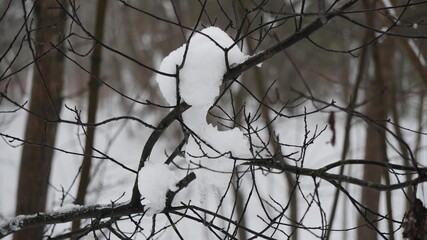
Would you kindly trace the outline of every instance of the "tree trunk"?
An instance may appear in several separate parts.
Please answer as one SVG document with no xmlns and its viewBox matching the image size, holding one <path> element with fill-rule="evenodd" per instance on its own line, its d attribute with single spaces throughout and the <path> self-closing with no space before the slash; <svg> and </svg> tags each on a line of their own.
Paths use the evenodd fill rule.
<svg viewBox="0 0 427 240">
<path fill-rule="evenodd" d="M 383 43 L 373 42 L 371 50 L 375 71 L 374 79 L 369 83 L 367 94 L 367 99 L 373 99 L 366 105 L 366 115 L 381 125 L 385 125 L 384 119 L 387 120 L 388 110 L 387 86 L 386 82 L 394 82 L 393 64 L 394 56 L 394 44 L 391 38 L 386 37 Z M 387 162 L 387 153 L 386 134 L 384 129 L 371 123 L 367 127 L 367 133 L 365 143 L 365 159 Z M 362 240 L 371 239 L 377 239 L 377 233 L 373 228 L 377 228 L 377 221 L 378 217 L 369 211 L 365 211 L 363 216 L 359 216 L 358 223 L 360 225 L 366 224 L 366 226 L 358 228 L 358 239 Z M 375 213 L 379 211 L 380 192 L 363 187 L 362 192 L 361 203 Z M 364 173 L 363 180 L 376 183 L 381 182 L 381 178 L 383 171 L 379 168 L 366 165 L 364 168 Z M 373 26 L 374 24 L 373 15 L 367 14 L 368 25 Z"/>
<path fill-rule="evenodd" d="M 50 50 L 50 52 L 36 61 L 34 65 L 33 80 L 29 110 L 36 115 L 29 115 L 27 122 L 25 134 L 25 140 L 34 144 L 23 144 L 19 176 L 19 183 L 17 193 L 16 215 L 37 213 L 45 210 L 50 172 L 53 153 L 53 149 L 44 146 L 54 146 L 57 127 L 57 123 L 50 122 L 59 119 L 59 115 L 62 103 L 61 93 L 62 87 L 62 79 L 64 67 L 64 57 L 51 47 L 51 43 L 56 44 L 63 38 L 66 20 L 64 12 L 60 9 L 55 1 L 36 1 L 34 12 L 38 29 L 35 33 L 35 39 L 32 39 L 28 36 L 30 42 L 34 42 L 34 50 L 35 58 L 40 56 Z M 40 227 L 23 231 L 14 235 L 14 240 L 29 239 L 28 236 L 32 239 L 41 239 L 43 234 L 43 227 Z M 30 19 L 26 19 L 28 28 L 31 26 Z"/>
<path fill-rule="evenodd" d="M 87 123 L 94 123 L 96 120 L 96 116 L 98 105 L 98 96 L 100 83 L 98 79 L 100 78 L 101 54 L 101 46 L 96 43 L 91 58 L 91 72 L 93 75 L 89 81 L 88 117 Z M 84 158 L 82 163 L 80 179 L 77 195 L 75 202 L 75 204 L 84 205 L 86 193 L 90 182 L 91 158 L 93 147 L 95 132 L 95 127 L 88 127 L 86 133 L 86 139 L 84 153 Z M 107 1 L 103 0 L 98 0 L 97 12 L 95 28 L 95 38 L 102 40 L 103 38 L 105 16 Z M 75 220 L 72 225 L 72 230 L 74 231 L 80 228 L 80 220 Z"/>
<path fill-rule="evenodd" d="M 367 48 L 363 48 L 360 53 L 357 74 L 355 81 L 354 87 L 352 91 L 350 96 L 348 108 L 353 110 L 357 102 L 360 90 L 361 90 L 360 86 L 364 78 L 365 74 L 368 63 Z M 343 147 L 340 160 L 342 161 L 346 160 L 351 144 L 350 133 L 353 116 L 352 114 L 347 114 L 345 119 L 344 132 Z M 332 205 L 332 209 L 330 214 L 326 236 L 326 240 L 330 239 L 332 227 L 337 213 L 338 203 L 339 198 L 340 194 L 340 190 L 337 188 L 334 193 L 334 199 Z M 365 32 L 362 42 L 366 42 L 369 40 L 369 36 L 368 32 Z M 342 165 L 339 169 L 339 175 L 344 175 L 344 171 L 345 165 Z M 345 211 L 342 212 L 345 213 Z M 342 218 L 345 219 L 345 217 Z"/>
</svg>

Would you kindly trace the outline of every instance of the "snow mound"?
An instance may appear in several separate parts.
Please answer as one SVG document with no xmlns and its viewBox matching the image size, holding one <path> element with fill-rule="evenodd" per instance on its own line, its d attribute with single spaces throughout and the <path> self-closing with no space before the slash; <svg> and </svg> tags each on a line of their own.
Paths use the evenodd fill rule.
<svg viewBox="0 0 427 240">
<path fill-rule="evenodd" d="M 188 187 L 186 196 L 180 194 L 174 199 L 174 203 L 197 201 L 205 205 L 218 206 L 211 203 L 220 201 L 220 197 L 224 192 L 232 175 L 235 164 L 233 157 L 251 157 L 248 139 L 240 129 L 236 128 L 225 131 L 221 131 L 215 126 L 207 122 L 206 117 L 210 108 L 214 103 L 219 94 L 223 76 L 227 70 L 227 65 L 237 64 L 246 60 L 248 56 L 242 53 L 232 39 L 223 31 L 216 27 L 209 27 L 193 35 L 188 43 L 171 52 L 162 62 L 159 70 L 165 73 L 177 75 L 174 77 L 157 74 L 156 80 L 165 99 L 172 106 L 177 104 L 177 82 L 179 78 L 179 92 L 181 99 L 191 106 L 182 116 L 183 122 L 192 131 L 185 148 L 185 158 L 197 177 Z M 182 172 L 176 171 L 181 176 Z M 183 65 L 181 69 L 177 66 Z"/>
<path fill-rule="evenodd" d="M 177 190 L 177 184 L 179 180 L 173 171 L 170 170 L 167 165 L 159 163 L 155 163 L 147 161 L 142 169 L 140 170 L 138 178 L 138 186 L 142 197 L 149 201 L 146 205 L 147 211 L 147 215 L 150 216 L 161 212 L 165 208 L 166 198 L 166 194 L 169 190 L 173 191 Z"/>
<path fill-rule="evenodd" d="M 183 57 L 187 48 L 185 60 L 183 67 L 179 73 L 180 85 L 179 84 L 181 98 L 188 104 L 194 106 L 207 105 L 211 106 L 219 93 L 219 88 L 222 82 L 222 77 L 227 69 L 227 60 L 229 65 L 241 63 L 248 57 L 241 52 L 237 45 L 233 46 L 234 42 L 227 34 L 219 28 L 215 27 L 209 27 L 204 29 L 199 33 L 195 33 L 189 42 L 188 46 L 185 44 L 169 54 L 162 62 L 160 66 L 159 71 L 170 74 L 177 74 L 177 66 L 181 65 L 183 61 Z M 170 105 L 176 105 L 176 78 L 158 74 L 156 80 L 164 97 Z"/>
</svg>

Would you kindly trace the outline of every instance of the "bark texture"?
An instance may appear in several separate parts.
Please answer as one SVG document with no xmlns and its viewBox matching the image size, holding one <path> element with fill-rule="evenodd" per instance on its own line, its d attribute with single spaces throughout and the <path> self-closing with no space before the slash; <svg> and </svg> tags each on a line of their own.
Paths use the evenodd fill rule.
<svg viewBox="0 0 427 240">
<path fill-rule="evenodd" d="M 61 95 L 64 64 L 64 57 L 52 48 L 52 44 L 56 45 L 60 42 L 64 35 L 65 23 L 65 13 L 60 9 L 55 1 L 36 1 L 35 6 L 34 13 L 38 30 L 29 39 L 34 45 L 35 58 L 38 58 L 34 66 L 33 75 L 30 104 L 29 110 L 33 113 L 29 115 L 27 122 L 25 134 L 25 140 L 35 144 L 24 144 L 22 151 L 17 198 L 16 215 L 27 214 L 31 214 L 45 210 L 49 179 L 53 153 L 53 149 L 45 146 L 54 146 L 57 127 L 57 123 L 53 122 L 59 119 L 59 115 L 62 103 Z M 41 239 L 43 234 L 43 227 L 40 227 L 23 231 L 14 235 L 14 240 L 35 239 Z M 28 28 L 31 26 L 29 18 L 28 20 Z"/>
</svg>

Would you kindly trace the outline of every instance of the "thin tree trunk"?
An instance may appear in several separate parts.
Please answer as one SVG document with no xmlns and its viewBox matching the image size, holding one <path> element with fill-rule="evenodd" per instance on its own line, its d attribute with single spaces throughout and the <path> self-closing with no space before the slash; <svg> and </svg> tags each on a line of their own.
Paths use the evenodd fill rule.
<svg viewBox="0 0 427 240">
<path fill-rule="evenodd" d="M 239 182 L 239 169 L 237 166 L 233 175 L 233 180 L 232 180 L 235 184 L 236 188 L 235 195 L 235 208 L 237 223 L 242 226 L 247 226 L 246 219 L 244 216 L 245 210 L 245 198 L 242 192 L 242 190 L 241 186 Z M 237 233 L 238 239 L 244 240 L 247 239 L 246 232 L 244 229 L 239 227 L 237 230 Z"/>
<path fill-rule="evenodd" d="M 424 100 L 426 93 L 426 89 L 422 89 L 420 94 L 419 97 L 419 104 L 417 114 L 418 127 L 417 130 L 419 133 L 423 132 L 424 124 L 424 117 L 423 117 L 425 112 L 424 109 L 425 102 Z M 422 141 L 422 134 L 417 134 L 417 138 L 416 136 L 414 155 L 416 156 L 416 159 L 421 159 L 421 155 L 420 153 Z"/>
<path fill-rule="evenodd" d="M 288 172 L 284 172 L 284 181 L 288 183 L 288 196 L 290 199 L 290 214 L 289 219 L 291 220 L 291 224 L 295 224 L 298 222 L 297 217 L 298 205 L 296 192 L 294 191 L 295 185 L 295 179 L 293 175 Z M 268 109 L 264 107 L 261 107 L 262 116 L 266 124 L 268 124 L 268 130 L 270 133 L 270 142 L 274 153 L 278 152 L 281 146 L 276 144 L 277 139 L 274 135 L 274 127 L 270 124 L 272 121 Z M 253 76 L 255 81 L 257 94 L 260 98 L 261 97 L 266 94 L 266 81 L 264 81 L 261 70 L 258 68 L 253 68 L 252 73 L 253 71 Z M 291 227 L 292 233 L 291 240 L 298 240 L 298 227 Z M 251 41 L 247 41 L 248 51 L 252 53 L 254 48 Z"/>
<path fill-rule="evenodd" d="M 365 76 L 368 57 L 367 56 L 367 49 L 363 48 L 361 51 L 359 59 L 360 59 L 358 67 L 356 81 L 352 93 L 350 97 L 350 102 L 348 108 L 351 110 L 353 110 L 359 95 L 360 85 Z M 346 117 L 344 129 L 344 134 L 343 147 L 341 155 L 341 161 L 345 161 L 349 149 L 351 144 L 350 141 L 350 136 L 351 122 L 353 118 L 353 114 L 347 114 Z M 330 239 L 331 231 L 334 221 L 336 214 L 336 210 L 337 210 L 340 191 L 339 189 L 335 189 L 334 200 L 332 204 L 332 208 L 329 220 L 328 225 L 326 236 L 326 240 Z M 367 42 L 368 39 L 370 35 L 366 32 L 362 42 Z M 344 174 L 344 165 L 342 165 L 339 170 L 339 174 L 342 175 Z M 347 211 L 343 211 L 344 213 Z"/>
<path fill-rule="evenodd" d="M 376 125 L 369 124 L 366 131 L 367 132 L 365 144 L 365 159 L 380 161 L 386 161 L 387 157 L 386 152 L 385 131 L 382 129 L 375 126 Z M 379 71 L 380 66 L 376 66 L 376 78 L 372 84 L 370 92 L 367 96 L 374 97 L 374 95 L 376 99 L 368 104 L 366 115 L 375 120 L 385 120 L 387 117 L 385 98 L 382 92 L 384 89 L 384 85 L 383 80 Z M 380 192 L 366 188 L 363 188 L 361 201 L 363 205 L 370 209 L 373 213 L 378 212 L 379 206 L 379 202 Z M 381 180 L 381 174 L 378 174 L 379 170 L 378 168 L 371 166 L 365 166 L 363 178 L 366 181 L 379 183 Z M 377 233 L 369 228 L 365 227 L 358 228 L 358 237 L 360 240 L 373 239 L 371 240 L 377 239 Z M 377 217 L 367 210 L 365 214 L 366 219 L 360 215 L 359 220 L 359 225 L 365 224 L 369 227 L 371 223 L 375 228 L 377 225 L 376 221 Z M 377 64 L 379 63 L 378 56 L 374 56 L 375 62 Z M 377 50 L 373 49 L 374 55 L 378 54 Z"/>
<path fill-rule="evenodd" d="M 383 43 L 374 42 L 372 45 L 372 56 L 374 64 L 375 72 L 374 78 L 371 82 L 367 94 L 367 98 L 373 100 L 366 105 L 366 115 L 381 124 L 385 124 L 383 120 L 387 120 L 388 108 L 388 101 L 386 93 L 386 81 L 394 81 L 394 74 L 392 69 L 394 56 L 394 45 L 391 38 L 385 38 Z M 358 239 L 362 240 L 371 239 L 373 240 L 377 239 L 377 232 L 371 228 L 377 228 L 377 221 L 378 217 L 370 212 L 375 213 L 379 211 L 380 192 L 366 188 L 362 189 L 361 203 L 372 211 L 365 211 L 363 216 L 359 215 L 358 222 L 359 226 L 365 224 L 367 225 L 358 229 Z M 365 159 L 387 162 L 387 150 L 385 130 L 370 123 L 367 127 L 367 131 L 365 145 Z M 364 171 L 363 180 L 377 183 L 381 181 L 381 172 L 379 168 L 368 166 L 364 166 Z M 374 20 L 372 14 L 367 14 L 368 25 L 374 26 Z M 388 198 L 387 203 L 392 202 Z M 373 4 L 373 1 L 368 2 Z"/>
<path fill-rule="evenodd" d="M 94 123 L 96 120 L 96 114 L 98 106 L 98 99 L 100 82 L 98 80 L 100 77 L 101 55 L 101 46 L 97 43 L 91 56 L 91 72 L 93 76 L 89 81 L 88 117 L 87 123 Z M 86 137 L 84 153 L 84 157 L 82 165 L 79 185 L 75 204 L 84 205 L 86 193 L 90 182 L 90 175 L 93 147 L 95 131 L 95 127 L 88 127 L 86 131 Z M 98 0 L 95 30 L 95 38 L 101 40 L 103 39 L 105 15 L 106 9 L 107 1 L 103 0 Z M 74 231 L 80 228 L 80 220 L 75 220 L 72 225 L 72 230 Z"/>
<path fill-rule="evenodd" d="M 399 37 L 399 42 L 405 51 L 409 60 L 413 67 L 418 73 L 420 77 L 423 82 L 425 87 L 427 87 L 427 66 L 424 66 L 421 62 L 418 55 L 411 46 L 410 47 L 409 41 L 413 41 L 410 39 L 400 39 Z"/>
<path fill-rule="evenodd" d="M 25 140 L 35 145 L 23 144 L 19 175 L 17 195 L 16 215 L 37 213 L 45 210 L 53 152 L 52 148 L 41 147 L 44 146 L 54 146 L 57 127 L 57 123 L 48 122 L 58 120 L 62 103 L 61 92 L 63 83 L 62 81 L 64 69 L 64 57 L 55 50 L 51 50 L 52 48 L 51 44 L 57 44 L 64 36 L 66 19 L 63 11 L 59 8 L 55 1 L 36 1 L 34 12 L 38 29 L 35 33 L 34 42 L 29 38 L 34 44 L 35 57 L 40 56 L 50 50 L 51 52 L 37 60 L 34 65 L 30 104 L 29 110 L 38 116 L 29 115 L 27 122 L 25 133 Z M 41 239 L 43 234 L 43 227 L 38 227 L 32 229 L 21 231 L 14 235 L 14 240 L 28 239 L 28 235 L 33 239 Z M 31 22 L 28 18 L 28 28 Z"/>
</svg>

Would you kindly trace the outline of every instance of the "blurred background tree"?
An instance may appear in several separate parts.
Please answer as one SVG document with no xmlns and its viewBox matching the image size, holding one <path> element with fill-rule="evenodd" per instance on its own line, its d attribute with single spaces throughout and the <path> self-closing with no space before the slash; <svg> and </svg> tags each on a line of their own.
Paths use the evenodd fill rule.
<svg viewBox="0 0 427 240">
<path fill-rule="evenodd" d="M 25 4 L 22 5 L 24 12 L 24 32 L 27 46 L 34 61 L 29 111 L 31 112 L 27 121 L 24 140 L 33 144 L 23 144 L 16 203 L 16 215 L 31 214 L 45 211 L 48 187 L 54 149 L 39 146 L 55 146 L 57 126 L 62 106 L 62 92 L 64 68 L 64 57 L 54 48 L 64 48 L 63 39 L 65 32 L 66 20 L 64 12 L 59 9 L 55 9 L 56 4 L 49 1 L 37 1 L 31 9 L 26 9 Z M 14 235 L 14 239 L 27 239 L 31 236 L 39 240 L 43 235 L 43 226 L 19 232 Z M 26 19 L 30 17 L 33 10 L 37 31 L 33 31 L 34 26 Z"/>
</svg>

